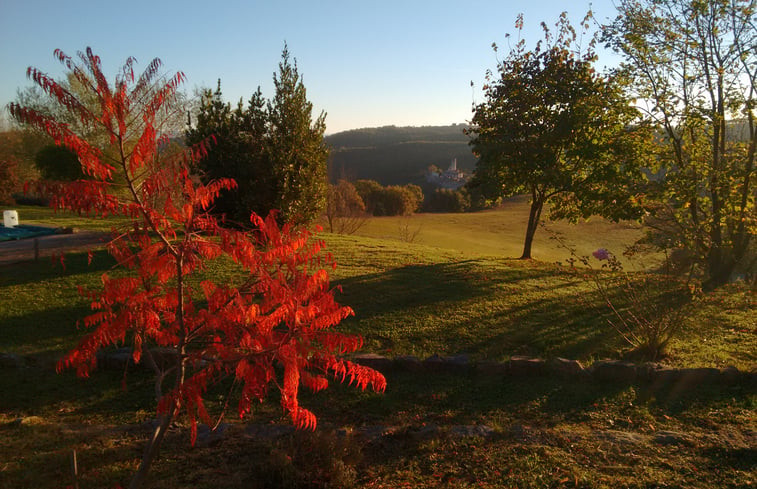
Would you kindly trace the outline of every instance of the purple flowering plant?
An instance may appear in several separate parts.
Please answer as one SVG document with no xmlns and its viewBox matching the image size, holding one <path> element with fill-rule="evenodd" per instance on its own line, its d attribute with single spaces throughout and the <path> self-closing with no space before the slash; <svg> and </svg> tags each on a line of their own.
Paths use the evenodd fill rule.
<svg viewBox="0 0 757 489">
<path fill-rule="evenodd" d="M 570 257 L 567 261 L 570 275 L 589 282 L 612 313 L 608 322 L 621 336 L 630 347 L 629 356 L 642 360 L 656 361 L 666 356 L 669 342 L 679 334 L 694 310 L 692 304 L 700 290 L 698 286 L 662 270 L 638 272 L 627 272 L 618 257 L 605 248 L 598 248 L 588 256 L 581 256 L 558 236 L 553 236 L 560 246 L 570 252 Z"/>
</svg>

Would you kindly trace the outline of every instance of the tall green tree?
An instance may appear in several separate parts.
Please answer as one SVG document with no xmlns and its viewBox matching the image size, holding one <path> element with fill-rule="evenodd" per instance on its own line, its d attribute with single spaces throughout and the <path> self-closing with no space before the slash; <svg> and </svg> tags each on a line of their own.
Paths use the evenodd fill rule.
<svg viewBox="0 0 757 489">
<path fill-rule="evenodd" d="M 246 106 L 240 101 L 234 110 L 229 103 L 223 101 L 220 79 L 215 91 L 207 89 L 202 92 L 195 123 L 191 124 L 185 135 L 188 145 L 196 144 L 211 136 L 215 140 L 208 152 L 197 164 L 196 168 L 205 182 L 232 177 L 238 182 L 238 188 L 225 190 L 215 202 L 214 211 L 241 225 L 247 225 L 250 212 L 265 214 L 273 208 L 278 189 L 275 183 L 266 149 L 267 119 L 265 108 L 266 103 L 259 89 L 252 95 Z"/>
<path fill-rule="evenodd" d="M 290 221 L 310 222 L 316 218 L 325 206 L 328 188 L 327 173 L 328 148 L 324 140 L 325 124 L 325 113 L 321 112 L 317 118 L 313 119 L 313 104 L 308 101 L 305 87 L 297 68 L 296 59 L 292 64 L 287 46 L 283 51 L 278 74 L 274 75 L 275 97 L 267 103 L 267 111 L 269 130 L 267 141 L 267 150 L 279 190 L 274 207 L 281 211 L 282 217 Z"/>
<path fill-rule="evenodd" d="M 757 0 L 620 0 L 617 5 L 619 13 L 614 22 L 604 28 L 606 42 L 626 58 L 621 70 L 632 79 L 631 94 L 642 100 L 646 118 L 659 129 L 656 161 L 659 177 L 655 208 L 648 223 L 657 230 L 657 244 L 685 250 L 702 271 L 706 286 L 713 287 L 725 283 L 737 269 L 754 271 L 755 261 L 749 254 L 757 228 L 755 172 L 755 146 L 757 142 L 757 129 L 755 125 L 757 57 L 757 25 L 754 19 Z"/>
<path fill-rule="evenodd" d="M 267 101 L 258 88 L 244 107 L 241 100 L 235 109 L 223 101 L 220 83 L 215 91 L 205 90 L 202 94 L 195 123 L 185 132 L 187 143 L 194 144 L 210 136 L 217 140 L 197 166 L 205 181 L 230 177 L 238 182 L 238 189 L 226 191 L 217 201 L 215 210 L 244 225 L 251 211 L 264 215 L 273 209 L 280 210 L 280 219 L 284 221 L 310 222 L 317 217 L 325 205 L 328 186 L 326 177 L 328 150 L 323 137 L 325 130 L 325 114 L 321 113 L 314 121 L 312 103 L 308 101 L 305 88 L 295 63 L 290 62 L 289 51 L 284 47 L 278 73 L 274 74 L 275 96 Z"/>
<path fill-rule="evenodd" d="M 471 148 L 478 159 L 475 174 L 468 187 L 490 200 L 522 193 L 529 193 L 532 201 L 521 259 L 531 258 L 532 242 L 545 205 L 551 203 L 551 217 L 584 218 L 597 214 L 614 219 L 637 217 L 641 209 L 632 203 L 635 192 L 633 181 L 639 176 L 635 139 L 642 135 L 632 124 L 638 115 L 624 96 L 619 80 L 595 72 L 594 37 L 585 50 L 581 51 L 575 30 L 563 12 L 556 25 L 554 34 L 543 22 L 544 38 L 528 51 L 524 40 L 520 40 L 498 64 L 496 73 L 489 72 L 484 90 L 485 101 L 475 106 L 469 135 Z M 520 31 L 523 27 L 523 18 L 519 16 L 515 27 Z M 586 18 L 582 27 L 589 28 Z"/>
</svg>

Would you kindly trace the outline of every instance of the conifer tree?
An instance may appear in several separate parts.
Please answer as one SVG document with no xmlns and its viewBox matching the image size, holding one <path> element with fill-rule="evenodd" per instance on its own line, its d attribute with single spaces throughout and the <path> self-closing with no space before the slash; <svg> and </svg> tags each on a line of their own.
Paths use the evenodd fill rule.
<svg viewBox="0 0 757 489">
<path fill-rule="evenodd" d="M 290 63 L 288 50 L 285 46 L 279 66 L 279 75 L 274 75 L 275 97 L 269 101 L 267 107 L 270 129 L 268 136 L 268 151 L 276 176 L 277 183 L 281 185 L 276 208 L 280 210 L 284 219 L 309 222 L 314 219 L 324 207 L 327 193 L 327 166 L 328 150 L 323 138 L 325 130 L 325 113 L 321 113 L 314 122 L 312 118 L 313 104 L 307 100 L 306 91 L 296 63 Z"/>
<path fill-rule="evenodd" d="M 323 112 L 313 121 L 313 104 L 307 100 L 307 94 L 296 64 L 291 62 L 287 47 L 283 51 L 278 73 L 274 75 L 275 96 L 269 100 L 264 99 L 259 86 L 244 108 L 240 100 L 236 110 L 222 100 L 220 82 L 215 92 L 207 90 L 203 93 L 196 125 L 186 132 L 188 144 L 194 144 L 210 136 L 215 136 L 216 144 L 198 164 L 198 168 L 206 181 L 221 178 L 234 178 L 239 185 L 238 189 L 224 193 L 217 203 L 215 212 L 226 214 L 229 219 L 244 223 L 250 211 L 265 215 L 271 210 L 278 210 L 282 221 L 306 223 L 316 218 L 324 207 L 327 193 L 327 166 L 328 150 L 324 141 L 325 117 Z"/>
</svg>

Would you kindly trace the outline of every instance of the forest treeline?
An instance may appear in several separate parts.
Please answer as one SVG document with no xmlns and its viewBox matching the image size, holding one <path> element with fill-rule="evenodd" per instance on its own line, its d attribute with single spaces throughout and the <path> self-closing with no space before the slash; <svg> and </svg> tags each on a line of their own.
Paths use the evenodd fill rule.
<svg viewBox="0 0 757 489">
<path fill-rule="evenodd" d="M 444 169 L 448 168 L 453 159 L 457 159 L 457 168 L 470 173 L 475 169 L 476 160 L 468 144 L 469 139 L 463 132 L 467 124 L 454 124 L 446 126 L 401 127 L 389 126 L 351 130 L 324 137 L 331 150 L 329 160 L 329 177 L 331 182 L 336 182 L 341 179 L 352 181 L 359 180 L 374 180 L 383 185 L 404 185 L 410 183 L 423 186 L 425 175 L 431 165 Z"/>
</svg>

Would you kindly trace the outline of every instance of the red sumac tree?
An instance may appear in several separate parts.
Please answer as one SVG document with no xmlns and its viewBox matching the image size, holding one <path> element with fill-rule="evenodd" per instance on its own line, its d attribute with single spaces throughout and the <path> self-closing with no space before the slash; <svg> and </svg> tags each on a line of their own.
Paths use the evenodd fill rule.
<svg viewBox="0 0 757 489">
<path fill-rule="evenodd" d="M 194 443 L 198 419 L 211 423 L 202 398 L 208 387 L 231 375 L 240 386 L 239 415 L 248 414 L 252 401 L 265 399 L 271 386 L 280 389 L 282 407 L 298 427 L 315 428 L 316 417 L 297 402 L 300 385 L 315 391 L 327 388 L 329 376 L 381 392 L 387 383 L 381 373 L 341 358 L 361 347 L 361 338 L 333 331 L 332 327 L 354 312 L 336 302 L 326 269 L 336 266 L 330 255 L 322 255 L 323 242 L 312 240 L 308 229 L 277 225 L 275 217 L 250 216 L 255 229 L 247 233 L 222 227 L 207 211 L 221 190 L 235 188 L 234 180 L 223 179 L 203 185 L 190 175 L 187 164 L 205 153 L 209 140 L 172 155 L 160 122 L 172 107 L 184 75 L 160 76 L 160 60 L 154 59 L 138 79 L 134 74 L 134 58 L 127 59 L 112 87 L 103 75 L 100 58 L 88 49 L 73 59 L 56 49 L 55 56 L 98 102 L 85 104 L 48 75 L 29 67 L 28 76 L 58 103 L 81 120 L 83 127 L 99 127 L 109 135 L 108 147 L 98 147 L 61 122 L 24 106 L 10 104 L 10 112 L 18 121 L 42 129 L 59 144 L 76 152 L 87 178 L 72 182 L 38 183 L 55 208 L 96 216 L 118 215 L 131 218 L 128 228 L 117 230 L 107 248 L 119 266 L 131 273 L 102 276 L 102 289 L 82 292 L 91 300 L 92 314 L 83 319 L 90 332 L 59 362 L 59 368 L 75 368 L 79 375 L 86 376 L 96 367 L 96 352 L 106 345 L 131 343 L 135 362 L 145 361 L 156 370 L 159 424 L 149 440 L 139 469 L 129 487 L 141 487 L 170 423 L 183 412 L 190 419 Z M 200 278 L 209 261 L 226 257 L 245 271 L 238 283 L 220 284 Z M 154 357 L 160 350 L 161 362 Z"/>
</svg>

